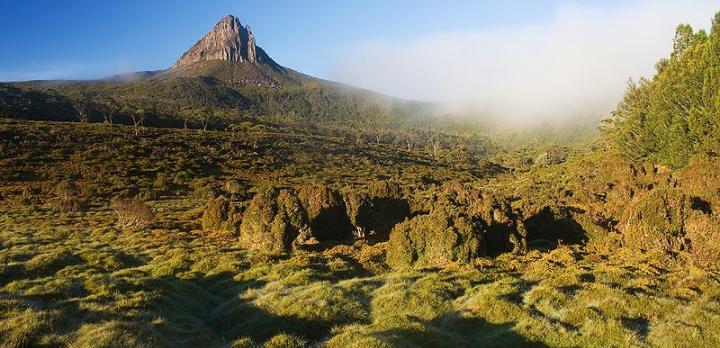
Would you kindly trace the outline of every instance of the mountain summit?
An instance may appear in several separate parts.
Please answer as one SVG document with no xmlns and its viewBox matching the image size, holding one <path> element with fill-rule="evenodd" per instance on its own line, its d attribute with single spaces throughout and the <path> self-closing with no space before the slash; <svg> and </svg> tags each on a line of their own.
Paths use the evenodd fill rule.
<svg viewBox="0 0 720 348">
<path fill-rule="evenodd" d="M 239 19 L 232 15 L 228 15 L 219 21 L 212 30 L 180 57 L 172 69 L 184 67 L 195 63 L 214 60 L 218 60 L 232 62 L 247 62 L 278 66 L 264 51 L 264 50 L 256 45 L 255 38 L 249 26 L 243 27 Z"/>
</svg>

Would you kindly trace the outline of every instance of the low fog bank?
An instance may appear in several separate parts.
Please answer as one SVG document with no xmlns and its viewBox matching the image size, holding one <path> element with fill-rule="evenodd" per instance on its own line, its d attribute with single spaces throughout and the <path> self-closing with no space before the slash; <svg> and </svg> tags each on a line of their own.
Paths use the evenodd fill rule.
<svg viewBox="0 0 720 348">
<path fill-rule="evenodd" d="M 658 1 L 630 2 L 611 9 L 579 5 L 565 6 L 559 9 L 552 19 L 542 24 L 499 30 L 437 33 L 407 42 L 395 42 L 380 40 L 357 43 L 340 56 L 335 66 L 333 79 L 398 97 L 443 103 L 445 113 L 472 114 L 489 122 L 513 126 L 546 126 L 599 120 L 611 111 L 622 96 L 629 78 L 652 77 L 656 61 L 670 54 L 675 27 L 681 23 L 688 23 L 697 28 L 708 28 L 713 15 L 720 7 L 715 1 Z"/>
</svg>

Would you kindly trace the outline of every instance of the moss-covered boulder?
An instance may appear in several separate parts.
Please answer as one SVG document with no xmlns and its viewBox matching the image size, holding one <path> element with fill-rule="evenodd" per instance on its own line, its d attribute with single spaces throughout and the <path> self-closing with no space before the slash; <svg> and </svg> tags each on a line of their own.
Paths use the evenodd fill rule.
<svg viewBox="0 0 720 348">
<path fill-rule="evenodd" d="M 298 198 L 292 191 L 266 187 L 261 189 L 254 197 L 243 215 L 240 231 L 240 245 L 245 248 L 254 249 L 269 253 L 282 253 L 290 251 L 294 245 L 302 244 L 303 240 L 309 235 L 309 228 L 306 214 Z"/>
<path fill-rule="evenodd" d="M 387 261 L 390 266 L 395 269 L 427 268 L 442 267 L 451 262 L 466 262 L 486 254 L 486 246 L 483 237 L 485 227 L 482 222 L 465 215 L 450 207 L 441 207 L 426 215 L 420 215 L 395 226 L 392 231 L 387 246 Z"/>
<path fill-rule="evenodd" d="M 315 185 L 311 186 L 305 186 L 298 189 L 298 197 L 307 214 L 312 236 L 320 242 L 331 241 L 338 241 L 351 239 L 353 227 L 349 219 L 344 201 L 342 196 L 338 191 L 323 185 Z"/>
<path fill-rule="evenodd" d="M 681 190 L 673 188 L 662 188 L 653 190 L 643 195 L 637 197 L 628 205 L 621 222 L 621 229 L 625 245 L 635 249 L 671 253 L 679 252 L 686 247 L 684 225 L 687 217 L 691 210 L 690 200 Z"/>
<path fill-rule="evenodd" d="M 209 200 L 206 206 L 200 221 L 205 231 L 234 233 L 238 231 L 241 219 L 241 214 L 239 206 L 231 203 L 228 199 L 223 196 Z"/>
</svg>

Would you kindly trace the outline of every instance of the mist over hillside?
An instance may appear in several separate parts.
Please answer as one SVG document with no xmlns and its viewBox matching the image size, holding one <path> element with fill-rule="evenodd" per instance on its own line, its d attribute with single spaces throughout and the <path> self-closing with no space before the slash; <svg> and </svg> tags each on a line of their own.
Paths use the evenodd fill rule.
<svg viewBox="0 0 720 348">
<path fill-rule="evenodd" d="M 530 21 L 513 30 L 440 35 L 407 44 L 377 45 L 348 59 L 357 77 L 392 95 L 392 87 L 409 100 L 323 79 L 280 65 L 259 45 L 249 25 L 227 14 L 166 69 L 113 76 L 98 80 L 0 83 L 0 347 L 283 347 L 720 347 L 720 18 L 708 11 L 699 27 L 683 24 L 667 29 L 665 23 L 677 17 L 690 18 L 695 13 L 668 2 L 636 2 L 632 5 L 562 7 L 549 25 Z M 83 4 L 82 9 L 130 7 L 133 19 L 156 14 L 136 11 L 157 4 L 130 1 Z M 284 7 L 262 3 L 273 17 L 314 4 L 287 0 Z M 229 5 L 204 2 L 182 17 L 188 21 L 202 8 Z M 402 14 L 423 5 L 441 11 L 427 2 L 406 1 Z M 635 69 L 649 76 L 626 83 L 627 74 Z M 173 10 L 188 3 L 166 0 Z M 398 6 L 382 0 L 382 10 Z M 338 5 L 322 1 L 322 10 Z"/>
<path fill-rule="evenodd" d="M 660 57 L 667 56 L 672 49 L 672 35 L 678 23 L 688 23 L 697 28 L 707 28 L 707 14 L 716 10 L 717 3 L 713 1 L 661 1 L 628 2 L 616 7 L 593 4 L 569 4 L 560 7 L 549 20 L 514 27 L 469 31 L 450 31 L 402 40 L 369 40 L 351 45 L 337 58 L 332 75 L 334 79 L 395 96 L 442 103 L 452 113 L 467 113 L 511 126 L 532 126 L 574 122 L 596 122 L 611 112 L 626 89 L 626 80 L 654 76 L 654 66 Z"/>
</svg>

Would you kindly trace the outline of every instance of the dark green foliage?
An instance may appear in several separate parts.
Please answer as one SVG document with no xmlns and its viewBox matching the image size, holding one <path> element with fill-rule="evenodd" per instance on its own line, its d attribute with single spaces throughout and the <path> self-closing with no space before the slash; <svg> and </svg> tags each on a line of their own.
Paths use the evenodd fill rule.
<svg viewBox="0 0 720 348">
<path fill-rule="evenodd" d="M 720 218 L 716 215 L 709 215 L 695 211 L 686 219 L 684 228 L 687 239 L 690 244 L 690 251 L 689 256 L 693 263 L 698 266 L 711 269 L 717 268 L 720 261 Z"/>
<path fill-rule="evenodd" d="M 264 252 L 276 254 L 288 252 L 295 246 L 302 244 L 309 237 L 310 233 L 306 214 L 295 193 L 286 189 L 278 189 L 270 187 L 262 187 L 253 198 L 243 216 L 240 228 L 240 245 L 246 248 L 254 249 Z"/>
<path fill-rule="evenodd" d="M 519 252 L 526 250 L 527 234 L 517 225 L 523 221 L 513 210 L 510 199 L 500 194 L 486 191 L 453 180 L 441 186 L 415 192 L 411 198 L 411 209 L 414 214 L 426 214 L 438 208 L 456 210 L 474 219 L 485 222 L 486 230 L 483 237 L 486 242 L 488 254 L 495 255 L 506 252 L 513 251 Z"/>
<path fill-rule="evenodd" d="M 441 207 L 426 215 L 420 215 L 395 226 L 390 234 L 390 239 L 387 245 L 388 254 L 387 259 L 388 264 L 395 269 L 443 267 L 452 262 L 468 262 L 486 254 L 486 247 L 484 238 L 485 228 L 484 223 L 459 212 L 459 209 L 451 207 Z"/>
<path fill-rule="evenodd" d="M 224 187 L 224 191 L 228 194 L 230 195 L 230 199 L 233 200 L 238 198 L 245 193 L 245 188 L 239 181 L 235 180 L 229 180 L 225 183 Z"/>
<path fill-rule="evenodd" d="M 694 153 L 717 153 L 720 148 L 720 126 L 717 121 L 720 116 L 720 23 L 714 21 L 710 36 L 703 31 L 695 33 L 687 24 L 678 27 L 674 44 L 674 51 L 668 60 L 659 65 L 659 71 L 652 80 L 642 80 L 638 83 L 631 83 L 625 96 L 605 127 L 605 133 L 617 149 L 632 159 L 648 159 L 675 168 L 683 167 Z"/>
<path fill-rule="evenodd" d="M 343 241 L 352 239 L 352 231 L 353 227 L 348 217 L 346 208 L 342 196 L 338 191 L 323 185 L 311 185 L 301 187 L 298 191 L 298 196 L 307 214 L 309 223 L 313 237 L 320 241 Z"/>
<path fill-rule="evenodd" d="M 237 233 L 240 226 L 241 216 L 240 206 L 231 203 L 228 199 L 223 196 L 214 199 L 210 199 L 207 204 L 200 220 L 204 231 Z"/>
</svg>

